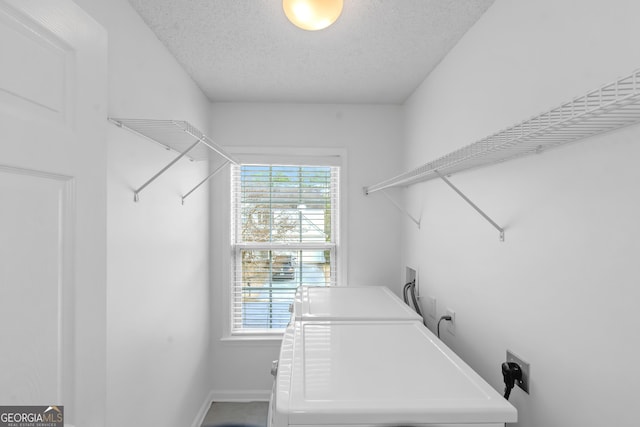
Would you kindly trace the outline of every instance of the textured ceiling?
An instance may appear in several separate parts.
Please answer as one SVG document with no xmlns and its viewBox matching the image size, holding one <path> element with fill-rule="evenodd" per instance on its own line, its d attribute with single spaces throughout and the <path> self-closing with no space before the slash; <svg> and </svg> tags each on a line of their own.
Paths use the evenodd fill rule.
<svg viewBox="0 0 640 427">
<path fill-rule="evenodd" d="M 292 25 L 285 17 L 280 0 L 128 0 L 131 4 L 203 91 L 213 101 L 241 101 L 339 103 L 402 103 L 414 90 L 491 4 L 495 0 L 345 0 L 342 15 L 334 25 L 324 30 L 312 32 L 302 30 Z"/>
</svg>

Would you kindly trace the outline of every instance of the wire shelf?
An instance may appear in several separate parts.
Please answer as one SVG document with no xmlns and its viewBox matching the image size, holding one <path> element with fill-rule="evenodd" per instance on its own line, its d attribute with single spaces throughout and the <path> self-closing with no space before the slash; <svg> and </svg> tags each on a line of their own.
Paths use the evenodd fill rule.
<svg viewBox="0 0 640 427">
<path fill-rule="evenodd" d="M 536 153 L 636 123 L 640 121 L 640 69 L 631 74 L 557 107 L 446 155 L 407 172 L 365 188 L 366 194 L 392 187 L 405 186 L 451 174 L 494 164 Z"/>
<path fill-rule="evenodd" d="M 214 176 L 225 166 L 230 163 L 237 164 L 235 160 L 218 145 L 192 125 L 186 121 L 166 120 L 109 118 L 109 121 L 122 128 L 179 153 L 177 157 L 134 191 L 134 202 L 139 201 L 139 194 L 148 186 L 177 162 L 184 157 L 197 161 L 210 159 L 213 153 L 223 158 L 224 162 L 188 192 L 181 197 L 182 203 L 197 189 Z"/>
<path fill-rule="evenodd" d="M 119 126 L 142 136 L 167 148 L 175 151 L 179 153 L 183 153 L 196 141 L 201 141 L 198 145 L 188 152 L 187 157 L 195 161 L 209 160 L 214 152 L 220 156 L 233 163 L 237 163 L 233 158 L 207 136 L 186 121 L 169 120 L 139 119 L 109 118 L 109 120 Z"/>
</svg>

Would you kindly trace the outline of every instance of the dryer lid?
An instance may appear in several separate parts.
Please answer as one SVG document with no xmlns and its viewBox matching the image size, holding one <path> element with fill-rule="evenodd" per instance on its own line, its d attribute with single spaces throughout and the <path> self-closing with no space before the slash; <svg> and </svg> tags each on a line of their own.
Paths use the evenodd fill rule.
<svg viewBox="0 0 640 427">
<path fill-rule="evenodd" d="M 288 331 L 281 353 L 277 384 L 276 412 L 289 419 L 288 424 L 372 424 L 376 425 L 432 423 L 500 423 L 517 421 L 516 409 L 419 322 L 380 321 L 346 322 L 296 322 Z"/>
</svg>

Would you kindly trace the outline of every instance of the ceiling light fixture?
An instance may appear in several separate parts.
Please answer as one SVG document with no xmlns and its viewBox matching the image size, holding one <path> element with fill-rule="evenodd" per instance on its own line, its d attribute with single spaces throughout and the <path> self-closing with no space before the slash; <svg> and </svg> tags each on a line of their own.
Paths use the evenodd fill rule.
<svg viewBox="0 0 640 427">
<path fill-rule="evenodd" d="M 320 30 L 326 28 L 335 22 L 341 14 L 343 7 L 343 0 L 283 0 L 283 8 L 287 17 L 293 24 L 302 29 L 311 31 Z"/>
</svg>

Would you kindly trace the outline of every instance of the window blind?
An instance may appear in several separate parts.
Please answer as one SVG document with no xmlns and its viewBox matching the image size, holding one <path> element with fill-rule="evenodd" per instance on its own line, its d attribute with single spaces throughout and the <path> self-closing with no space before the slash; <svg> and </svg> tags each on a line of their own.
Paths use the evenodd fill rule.
<svg viewBox="0 0 640 427">
<path fill-rule="evenodd" d="M 335 286 L 337 274 L 339 175 L 339 167 L 332 166 L 270 165 L 240 165 L 232 167 L 232 243 L 234 254 L 234 264 L 232 286 L 232 333 L 251 333 L 272 332 L 284 329 L 290 317 L 289 306 L 293 300 L 296 288 L 301 285 L 318 286 Z"/>
</svg>

